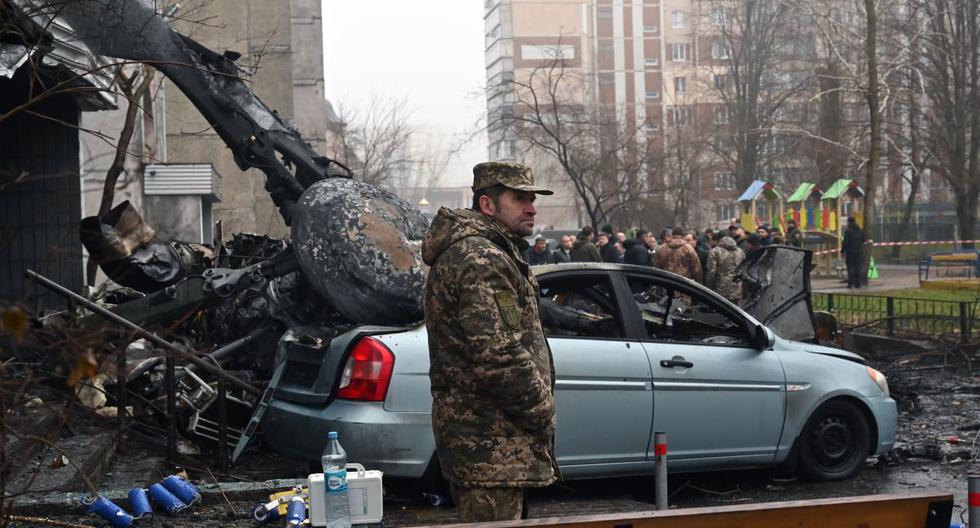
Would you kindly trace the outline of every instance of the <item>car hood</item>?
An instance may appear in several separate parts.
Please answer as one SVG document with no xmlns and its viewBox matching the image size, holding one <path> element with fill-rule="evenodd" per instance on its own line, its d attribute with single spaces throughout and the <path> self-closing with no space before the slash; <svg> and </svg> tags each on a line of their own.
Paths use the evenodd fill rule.
<svg viewBox="0 0 980 528">
<path fill-rule="evenodd" d="M 778 338 L 779 350 L 796 353 L 808 353 L 834 357 L 863 365 L 867 364 L 867 360 L 858 354 L 841 349 L 793 341 L 785 339 Z"/>
</svg>

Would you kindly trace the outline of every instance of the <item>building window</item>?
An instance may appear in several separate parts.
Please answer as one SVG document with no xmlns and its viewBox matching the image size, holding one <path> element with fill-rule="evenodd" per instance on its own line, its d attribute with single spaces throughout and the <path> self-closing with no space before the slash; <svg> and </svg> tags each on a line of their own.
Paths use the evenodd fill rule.
<svg viewBox="0 0 980 528">
<path fill-rule="evenodd" d="M 716 106 L 714 109 L 714 117 L 713 122 L 717 125 L 726 125 L 730 123 L 730 116 L 729 109 L 725 106 Z"/>
<path fill-rule="evenodd" d="M 727 171 L 716 172 L 714 176 L 715 181 L 714 186 L 715 190 L 721 191 L 724 190 L 734 190 L 736 187 L 736 182 L 734 173 Z M 726 215 L 730 217 L 734 215 Z"/>
<path fill-rule="evenodd" d="M 727 75 L 721 74 L 714 74 L 714 86 L 718 91 L 723 92 L 727 89 L 728 82 Z"/>
<path fill-rule="evenodd" d="M 645 59 L 645 63 L 646 67 L 653 68 L 658 68 L 659 66 L 659 58 L 653 57 L 655 58 L 647 58 Z"/>
<path fill-rule="evenodd" d="M 646 98 L 649 99 L 659 99 L 660 95 L 658 91 L 654 90 L 650 90 L 646 91 Z"/>
<path fill-rule="evenodd" d="M 672 61 L 680 62 L 689 61 L 691 58 L 691 43 L 670 43 L 671 51 L 671 57 Z"/>
<path fill-rule="evenodd" d="M 647 120 L 644 124 L 645 128 L 649 131 L 651 131 L 655 132 L 659 130 L 659 123 L 654 121 Z"/>
<path fill-rule="evenodd" d="M 686 91 L 686 77 L 674 77 L 674 90 L 676 96 L 681 96 L 685 95 Z"/>
<path fill-rule="evenodd" d="M 672 119 L 674 124 L 679 125 L 685 124 L 689 121 L 690 117 L 690 108 L 685 106 L 676 106 L 671 109 L 671 113 Z"/>
<path fill-rule="evenodd" d="M 685 27 L 686 15 L 683 11 L 673 11 L 671 14 L 671 27 L 675 29 L 682 29 Z"/>
<path fill-rule="evenodd" d="M 575 58 L 575 49 L 573 45 L 521 45 L 521 58 L 524 60 L 571 60 Z"/>
<path fill-rule="evenodd" d="M 716 220 L 719 222 L 729 221 L 731 219 L 737 217 L 735 206 L 734 204 L 717 204 L 716 207 Z"/>
<path fill-rule="evenodd" d="M 711 11 L 710 17 L 711 23 L 718 25 L 722 25 L 726 24 L 728 18 L 723 6 L 719 5 L 714 5 Z"/>
<path fill-rule="evenodd" d="M 656 25 L 646 25 L 643 29 L 644 33 L 649 34 L 658 34 L 659 32 L 659 27 Z"/>
<path fill-rule="evenodd" d="M 728 46 L 726 43 L 720 40 L 713 40 L 711 47 L 711 57 L 716 60 L 723 59 L 728 59 L 730 56 Z"/>
<path fill-rule="evenodd" d="M 598 78 L 599 84 L 604 86 L 615 85 L 615 76 L 611 73 L 599 73 Z"/>
<path fill-rule="evenodd" d="M 613 16 L 612 6 L 598 6 L 597 10 L 597 14 L 598 18 L 612 18 Z"/>
</svg>

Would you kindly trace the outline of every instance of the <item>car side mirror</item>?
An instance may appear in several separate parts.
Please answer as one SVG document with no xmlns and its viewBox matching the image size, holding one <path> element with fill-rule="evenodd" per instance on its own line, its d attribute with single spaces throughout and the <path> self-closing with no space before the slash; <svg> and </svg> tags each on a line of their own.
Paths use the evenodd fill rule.
<svg viewBox="0 0 980 528">
<path fill-rule="evenodd" d="M 766 327 L 760 324 L 755 327 L 755 331 L 753 336 L 752 345 L 756 350 L 763 350 L 773 347 L 775 340 L 775 335 Z"/>
</svg>

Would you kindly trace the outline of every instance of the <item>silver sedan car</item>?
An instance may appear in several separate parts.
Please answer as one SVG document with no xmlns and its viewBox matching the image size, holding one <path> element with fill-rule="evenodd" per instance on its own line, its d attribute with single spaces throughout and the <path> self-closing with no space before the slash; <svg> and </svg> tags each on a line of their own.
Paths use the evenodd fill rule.
<svg viewBox="0 0 980 528">
<path fill-rule="evenodd" d="M 785 465 L 812 479 L 845 479 L 859 470 L 868 456 L 885 452 L 894 445 L 897 415 L 885 378 L 855 354 L 810 343 L 784 340 L 737 306 L 691 280 L 660 270 L 626 265 L 583 263 L 533 267 L 541 288 L 542 319 L 556 367 L 557 458 L 565 479 L 652 474 L 654 470 L 653 433 L 668 433 L 670 473 Z M 280 342 L 281 376 L 262 425 L 267 442 L 275 450 L 314 461 L 318 460 L 328 431 L 337 430 L 350 460 L 397 477 L 426 478 L 439 476 L 430 419 L 429 359 L 425 326 L 407 328 L 358 327 L 336 336 L 326 329 L 294 329 Z"/>
</svg>

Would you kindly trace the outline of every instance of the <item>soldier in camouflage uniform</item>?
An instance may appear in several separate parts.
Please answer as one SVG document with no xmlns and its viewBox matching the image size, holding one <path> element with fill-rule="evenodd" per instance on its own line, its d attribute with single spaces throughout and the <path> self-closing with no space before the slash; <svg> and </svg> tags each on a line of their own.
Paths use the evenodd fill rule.
<svg viewBox="0 0 980 528">
<path fill-rule="evenodd" d="M 705 276 L 705 286 L 715 291 L 727 299 L 737 304 L 741 301 L 741 286 L 735 280 L 735 273 L 737 268 L 745 258 L 745 254 L 737 245 L 732 237 L 722 236 L 716 247 L 710 250 L 707 260 L 707 270 Z"/>
<path fill-rule="evenodd" d="M 521 519 L 526 488 L 548 486 L 559 478 L 554 451 L 554 370 L 551 354 L 540 323 L 537 284 L 522 256 L 528 245 L 523 236 L 530 235 L 534 223 L 536 194 L 553 194 L 535 185 L 530 168 L 516 163 L 490 162 L 474 166 L 473 210 L 440 208 L 422 245 L 423 260 L 430 266 L 424 294 L 425 319 L 429 340 L 433 430 L 442 473 L 450 483 L 462 522 Z"/>
</svg>

